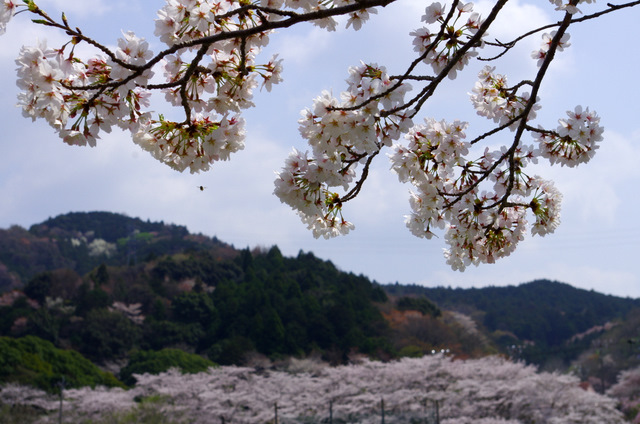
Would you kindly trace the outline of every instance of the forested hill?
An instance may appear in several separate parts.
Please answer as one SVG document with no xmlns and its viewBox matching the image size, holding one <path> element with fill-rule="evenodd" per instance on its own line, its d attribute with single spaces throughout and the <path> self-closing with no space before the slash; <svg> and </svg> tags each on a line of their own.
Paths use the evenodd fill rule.
<svg viewBox="0 0 640 424">
<path fill-rule="evenodd" d="M 394 285 L 384 286 L 387 293 L 395 295 L 425 296 L 442 309 L 455 310 L 468 314 L 494 335 L 494 339 L 498 341 L 502 338 L 502 344 L 512 343 L 533 342 L 536 352 L 532 355 L 539 355 L 541 350 L 546 350 L 566 344 L 574 335 L 583 333 L 594 327 L 616 319 L 622 318 L 631 310 L 640 306 L 640 299 L 622 298 L 573 287 L 568 284 L 546 280 L 539 280 L 515 286 L 475 288 L 468 289 L 445 287 L 430 288 L 414 285 Z"/>
<path fill-rule="evenodd" d="M 23 285 L 40 272 L 62 268 L 71 269 L 80 274 L 84 274 L 102 264 L 113 266 L 135 264 L 155 257 L 182 252 L 188 250 L 211 250 L 219 257 L 229 258 L 237 254 L 236 250 L 214 237 L 190 234 L 186 227 L 162 222 L 152 222 L 108 212 L 73 212 L 48 219 L 27 229 L 17 226 L 6 229 L 0 229 L 0 291 Z"/>
<path fill-rule="evenodd" d="M 0 336 L 18 337 L 30 335 L 50 341 L 57 347 L 70 348 L 99 363 L 126 360 L 132 350 L 155 351 L 167 348 L 179 348 L 205 356 L 220 364 L 240 363 L 251 351 L 272 357 L 318 353 L 332 362 L 342 362 L 351 351 L 374 355 L 393 355 L 404 347 L 405 340 L 391 340 L 383 312 L 378 305 L 387 305 L 383 311 L 394 310 L 383 290 L 364 276 L 341 271 L 330 262 L 317 258 L 311 253 L 300 252 L 296 257 L 283 257 L 276 246 L 266 249 L 236 249 L 214 238 L 189 234 L 185 227 L 148 222 L 104 212 L 66 214 L 33 226 L 28 230 L 15 226 L 0 233 L 0 263 L 7 283 L 0 293 Z M 441 327 L 453 346 L 459 337 L 445 324 L 437 321 L 425 301 L 414 306 L 423 310 L 418 316 Z M 441 333 L 436 341 L 422 339 L 419 351 L 431 350 L 444 340 Z M 403 310 L 413 307 L 410 301 Z"/>
</svg>

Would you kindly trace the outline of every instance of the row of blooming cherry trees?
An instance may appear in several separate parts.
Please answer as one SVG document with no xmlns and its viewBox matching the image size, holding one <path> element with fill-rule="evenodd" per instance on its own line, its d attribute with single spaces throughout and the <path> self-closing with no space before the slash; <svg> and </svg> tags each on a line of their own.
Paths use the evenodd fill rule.
<svg viewBox="0 0 640 424">
<path fill-rule="evenodd" d="M 556 10 L 558 21 L 511 40 L 490 39 L 489 32 L 508 0 L 494 0 L 487 16 L 481 16 L 470 3 L 454 0 L 445 4 L 434 2 L 427 6 L 419 28 L 409 29 L 416 57 L 399 75 L 390 75 L 382 64 L 364 63 L 351 67 L 346 88 L 338 97 L 325 90 L 302 115 L 299 134 L 309 143 L 310 152 L 292 151 L 275 179 L 275 195 L 292 207 L 317 238 L 349 233 L 355 226 L 343 216 L 343 205 L 362 191 L 372 163 L 386 151 L 398 179 L 412 186 L 406 225 L 415 236 L 429 238 L 441 230 L 449 247 L 444 254 L 451 267 L 458 270 L 509 255 L 528 232 L 539 235 L 553 232 L 559 223 L 561 195 L 550 180 L 528 173 L 527 166 L 540 160 L 571 167 L 590 161 L 604 136 L 599 116 L 588 108 L 573 105 L 557 126 L 534 122 L 543 102 L 537 95 L 555 56 L 570 46 L 568 28 L 640 3 L 609 4 L 590 14 L 581 14 L 592 0 L 550 0 L 549 7 Z M 18 59 L 19 103 L 26 117 L 46 120 L 68 145 L 95 145 L 100 136 L 116 127 L 131 132 L 133 141 L 162 162 L 180 171 L 200 172 L 244 147 L 245 133 L 242 111 L 252 106 L 253 91 L 260 86 L 267 90 L 281 82 L 282 58 L 258 59 L 274 32 L 307 21 L 330 31 L 336 29 L 338 16 L 347 16 L 346 26 L 357 30 L 375 13 L 397 0 L 170 0 L 158 12 L 155 33 L 167 47 L 154 55 L 147 41 L 127 31 L 114 49 L 86 35 L 63 16 L 56 21 L 32 0 L 3 0 L 0 4 L 0 29 L 3 33 L 10 19 L 22 10 L 35 17 L 34 22 L 61 30 L 70 40 L 58 48 L 42 44 L 23 48 Z M 475 111 L 495 124 L 489 131 L 466 137 L 473 130 L 467 122 L 420 117 L 422 107 L 465 68 L 472 59 L 496 63 L 483 68 L 469 96 Z M 527 60 L 537 61 L 538 68 L 531 78 L 509 83 L 497 67 L 513 53 L 513 47 L 527 37 L 541 37 L 541 45 Z M 151 93 L 158 92 L 183 115 L 174 120 L 151 111 Z M 81 58 L 75 47 L 81 44 L 96 50 L 93 56 Z"/>
<path fill-rule="evenodd" d="M 619 374 L 617 383 L 612 386 L 607 392 L 608 395 L 619 400 L 620 406 L 630 420 L 635 424 L 640 424 L 640 367 L 635 368 L 623 371 Z"/>
<path fill-rule="evenodd" d="M 616 408 L 617 400 L 580 388 L 576 377 L 551 373 L 537 373 L 535 368 L 496 357 L 471 360 L 456 360 L 440 355 L 434 355 L 388 363 L 365 361 L 359 364 L 336 367 L 313 367 L 312 372 L 256 371 L 252 368 L 232 367 L 215 368 L 203 373 L 185 375 L 172 371 L 157 375 L 140 375 L 136 387 L 127 391 L 121 389 L 87 388 L 65 391 L 65 411 L 69 419 L 98 419 L 114 411 L 135 408 L 135 399 L 154 397 L 161 400 L 158 406 L 165 416 L 193 423 L 272 423 L 277 411 L 279 423 L 328 422 L 330 414 L 334 422 L 365 423 L 380 423 L 383 409 L 386 423 L 409 423 L 411 419 L 427 421 L 437 415 L 441 424 L 515 424 L 524 423 L 582 424 L 623 423 L 622 415 Z M 54 412 L 59 406 L 55 397 L 50 398 L 31 389 L 15 386 L 5 386 L 0 393 L 2 403 L 33 404 Z"/>
</svg>

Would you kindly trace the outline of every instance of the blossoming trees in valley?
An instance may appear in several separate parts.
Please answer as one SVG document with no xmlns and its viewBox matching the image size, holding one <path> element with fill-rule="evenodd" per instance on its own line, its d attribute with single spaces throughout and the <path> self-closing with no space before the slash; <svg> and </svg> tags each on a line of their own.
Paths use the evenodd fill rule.
<svg viewBox="0 0 640 424">
<path fill-rule="evenodd" d="M 194 423 L 257 423 L 273 422 L 276 412 L 280 423 L 307 423 L 328 422 L 329 416 L 336 422 L 363 423 L 381 422 L 382 413 L 387 423 L 406 423 L 438 417 L 440 424 L 461 424 L 470 423 L 493 424 L 548 423 L 614 424 L 623 422 L 622 415 L 616 408 L 616 400 L 581 388 L 577 378 L 551 373 L 538 373 L 535 368 L 496 357 L 473 360 L 455 360 L 438 354 L 386 363 L 365 361 L 358 364 L 336 367 L 310 368 L 308 372 L 298 369 L 296 373 L 237 367 L 221 367 L 197 374 L 182 374 L 176 370 L 156 375 L 145 374 L 137 376 L 137 385 L 128 391 L 120 389 L 88 388 L 65 391 L 69 419 L 103 418 L 111 413 L 136 408 L 134 399 L 160 399 L 156 405 L 166 419 Z M 3 402 L 30 403 L 54 411 L 57 404 L 25 389 L 28 397 L 18 399 L 19 388 L 8 386 L 0 390 L 0 398 Z"/>
<path fill-rule="evenodd" d="M 608 395 L 619 399 L 622 409 L 630 420 L 635 424 L 640 423 L 640 367 L 633 368 L 623 371 L 619 374 L 617 383 L 610 388 L 607 392 Z"/>
</svg>

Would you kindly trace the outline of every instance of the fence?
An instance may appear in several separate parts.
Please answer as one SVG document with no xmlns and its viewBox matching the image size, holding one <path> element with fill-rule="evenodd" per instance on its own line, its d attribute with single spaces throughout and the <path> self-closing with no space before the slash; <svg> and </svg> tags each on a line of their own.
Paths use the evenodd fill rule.
<svg viewBox="0 0 640 424">
<path fill-rule="evenodd" d="M 278 403 L 274 404 L 274 419 L 269 423 L 276 424 L 379 424 L 440 424 L 439 409 L 439 403 L 437 400 L 433 401 L 425 400 L 421 411 L 403 411 L 392 409 L 390 410 L 385 407 L 384 399 L 381 399 L 377 413 L 361 414 L 351 414 L 347 416 L 342 416 L 334 413 L 333 402 L 329 403 L 326 417 L 320 417 L 316 416 L 310 417 L 283 418 L 279 417 L 279 412 Z M 233 424 L 222 419 L 220 424 Z"/>
</svg>

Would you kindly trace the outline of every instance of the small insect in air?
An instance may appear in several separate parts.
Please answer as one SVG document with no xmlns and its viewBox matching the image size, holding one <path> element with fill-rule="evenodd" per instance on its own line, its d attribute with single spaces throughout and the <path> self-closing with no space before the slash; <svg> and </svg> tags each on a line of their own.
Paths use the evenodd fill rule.
<svg viewBox="0 0 640 424">
<path fill-rule="evenodd" d="M 203 190 L 207 187 L 201 185 L 199 186 L 197 186 L 200 191 L 205 191 Z"/>
</svg>

